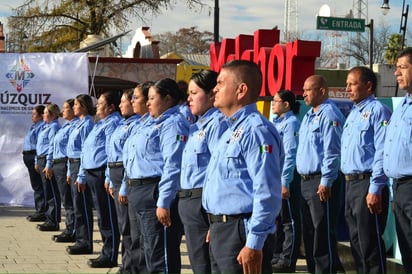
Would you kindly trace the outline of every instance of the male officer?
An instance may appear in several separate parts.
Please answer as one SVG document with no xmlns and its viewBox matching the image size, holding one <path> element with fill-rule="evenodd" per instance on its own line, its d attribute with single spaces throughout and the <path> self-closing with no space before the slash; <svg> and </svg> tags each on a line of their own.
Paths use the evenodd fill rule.
<svg viewBox="0 0 412 274">
<path fill-rule="evenodd" d="M 403 265 L 407 273 L 412 273 L 412 170 L 412 93 L 412 48 L 410 47 L 405 49 L 400 53 L 397 61 L 395 75 L 400 89 L 408 91 L 393 113 L 389 123 L 386 129 L 386 134 L 384 146 L 383 168 L 386 175 L 394 179 L 393 190 L 393 204 L 399 247 L 401 252 Z"/>
<path fill-rule="evenodd" d="M 339 267 L 339 260 L 336 250 L 337 243 L 335 235 L 332 209 L 339 198 L 336 192 L 338 186 L 334 182 L 338 176 L 340 148 L 340 140 L 344 116 L 332 101 L 328 99 L 328 87 L 325 79 L 319 75 L 312 75 L 305 80 L 303 88 L 303 95 L 305 103 L 311 107 L 305 115 L 301 124 L 299 135 L 299 144 L 297 152 L 297 171 L 302 176 L 301 187 L 301 194 L 302 200 L 301 207 L 303 226 L 303 234 L 308 272 L 313 273 L 335 273 Z"/>
<path fill-rule="evenodd" d="M 366 67 L 354 67 L 348 72 L 346 83 L 346 90 L 349 95 L 349 99 L 355 103 L 345 123 L 342 135 L 341 158 L 341 169 L 345 176 L 346 184 L 345 218 L 348 226 L 352 252 L 355 262 L 357 273 L 386 273 L 386 252 L 382 237 L 386 224 L 389 194 L 386 177 L 383 171 L 383 147 L 385 135 L 385 128 L 392 112 L 373 96 L 377 85 L 377 79 L 373 71 Z"/>
<path fill-rule="evenodd" d="M 203 193 L 203 205 L 208 214 L 210 225 L 210 254 L 213 273 L 271 273 L 271 259 L 273 252 L 273 238 L 269 236 L 275 232 L 275 220 L 281 206 L 281 168 L 283 164 L 284 154 L 280 138 L 274 125 L 259 113 L 255 104 L 258 98 L 262 83 L 262 77 L 259 67 L 253 62 L 241 60 L 235 60 L 223 65 L 214 90 L 215 98 L 214 106 L 218 108 L 227 118 L 230 127 L 224 132 L 213 151 L 207 171 Z"/>
</svg>

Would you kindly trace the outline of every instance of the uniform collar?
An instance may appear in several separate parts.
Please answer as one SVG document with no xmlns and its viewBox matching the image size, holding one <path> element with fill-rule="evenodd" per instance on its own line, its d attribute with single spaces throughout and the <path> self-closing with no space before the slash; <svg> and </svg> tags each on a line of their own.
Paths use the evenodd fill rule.
<svg viewBox="0 0 412 274">
<path fill-rule="evenodd" d="M 203 125 L 207 123 L 212 119 L 213 119 L 214 114 L 218 111 L 216 108 L 213 107 L 208 110 L 203 115 L 199 117 L 198 121 L 196 123 L 200 129 Z"/>
<path fill-rule="evenodd" d="M 275 122 L 280 122 L 287 119 L 288 118 L 294 115 L 293 111 L 291 110 L 289 111 L 283 114 L 285 115 L 281 116 L 277 116 L 274 120 L 274 122 L 277 121 Z"/>
<path fill-rule="evenodd" d="M 366 105 L 370 102 L 376 100 L 375 96 L 373 95 L 371 95 L 369 96 L 357 104 L 356 103 L 353 105 L 353 109 L 357 109 L 360 113 Z"/>
<path fill-rule="evenodd" d="M 228 124 L 229 122 L 229 127 L 235 128 L 233 127 L 235 127 L 244 119 L 250 114 L 255 112 L 257 111 L 257 107 L 255 103 L 253 103 L 243 107 L 234 114 L 231 116 L 227 118 Z"/>
<path fill-rule="evenodd" d="M 170 116 L 177 112 L 179 112 L 180 106 L 181 105 L 177 105 L 170 108 L 169 108 L 165 111 L 158 117 L 154 119 L 156 122 L 157 123 L 161 122 L 168 118 Z"/>
</svg>

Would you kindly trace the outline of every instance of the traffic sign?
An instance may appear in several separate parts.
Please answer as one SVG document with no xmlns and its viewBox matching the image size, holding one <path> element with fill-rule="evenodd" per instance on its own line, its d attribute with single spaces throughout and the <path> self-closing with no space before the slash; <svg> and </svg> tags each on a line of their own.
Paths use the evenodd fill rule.
<svg viewBox="0 0 412 274">
<path fill-rule="evenodd" d="M 364 32 L 365 30 L 365 19 L 343 18 L 333 17 L 329 17 L 317 16 L 317 29 L 322 30 L 348 31 L 349 32 Z"/>
</svg>

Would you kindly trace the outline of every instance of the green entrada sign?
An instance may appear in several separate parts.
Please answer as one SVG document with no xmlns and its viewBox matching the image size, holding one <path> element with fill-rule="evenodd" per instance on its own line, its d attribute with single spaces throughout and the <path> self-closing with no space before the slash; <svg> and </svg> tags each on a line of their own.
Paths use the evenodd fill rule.
<svg viewBox="0 0 412 274">
<path fill-rule="evenodd" d="M 348 31 L 349 32 L 364 32 L 365 30 L 365 20 L 363 19 L 343 18 L 333 17 L 329 17 L 317 16 L 317 29 L 322 30 Z"/>
</svg>

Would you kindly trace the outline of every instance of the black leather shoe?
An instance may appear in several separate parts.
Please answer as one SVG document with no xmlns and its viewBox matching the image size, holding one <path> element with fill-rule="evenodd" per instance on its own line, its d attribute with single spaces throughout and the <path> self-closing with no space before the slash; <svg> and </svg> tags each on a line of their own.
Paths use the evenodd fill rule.
<svg viewBox="0 0 412 274">
<path fill-rule="evenodd" d="M 58 242 L 62 242 L 66 243 L 71 242 L 75 242 L 76 240 L 75 236 L 74 235 L 66 234 L 63 233 L 59 235 L 54 235 L 52 238 L 53 241 Z"/>
<path fill-rule="evenodd" d="M 46 221 L 46 216 L 44 214 L 40 214 L 36 213 L 37 214 L 30 215 L 25 218 L 30 222 L 42 222 Z"/>
<path fill-rule="evenodd" d="M 98 258 L 96 259 L 91 259 L 88 261 L 88 265 L 92 268 L 108 268 L 115 267 L 118 265 L 117 262 L 113 262 L 108 259 Z"/>
<path fill-rule="evenodd" d="M 275 273 L 294 273 L 295 271 L 295 269 L 291 266 L 288 264 L 284 262 L 278 261 L 276 264 L 272 265 L 272 271 Z"/>
<path fill-rule="evenodd" d="M 43 231 L 58 231 L 60 230 L 59 225 L 56 225 L 50 222 L 45 222 L 45 223 L 37 225 L 38 230 Z"/>
<path fill-rule="evenodd" d="M 76 245 L 72 245 L 74 246 L 68 246 L 66 249 L 67 253 L 74 255 L 85 254 L 91 254 L 93 253 L 92 249 L 89 248 Z"/>
</svg>

